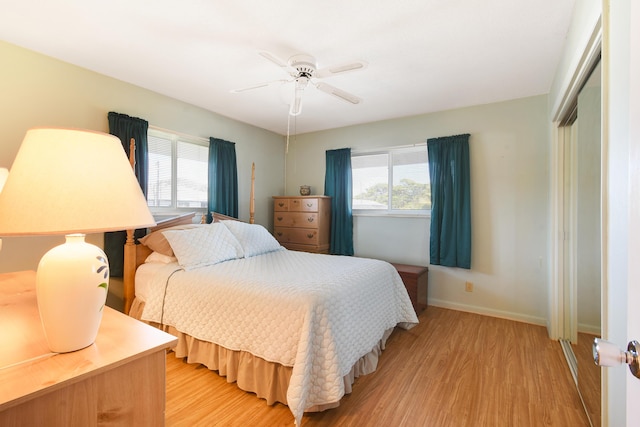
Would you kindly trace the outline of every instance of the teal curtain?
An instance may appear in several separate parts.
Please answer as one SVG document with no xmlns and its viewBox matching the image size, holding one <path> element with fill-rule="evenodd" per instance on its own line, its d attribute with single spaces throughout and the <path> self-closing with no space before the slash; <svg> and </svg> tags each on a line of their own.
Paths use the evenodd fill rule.
<svg viewBox="0 0 640 427">
<path fill-rule="evenodd" d="M 330 244 L 330 253 L 336 255 L 354 255 L 353 240 L 352 193 L 352 185 L 351 152 L 349 147 L 344 149 L 330 150 L 326 150 L 325 195 L 332 197 L 331 204 L 331 221 Z"/>
<path fill-rule="evenodd" d="M 439 265 L 471 269 L 471 222 L 470 187 L 469 134 L 427 139 L 432 207 L 430 233 L 430 264 Z"/>
<path fill-rule="evenodd" d="M 214 212 L 238 218 L 238 191 L 237 168 L 235 143 L 212 137 L 210 139 L 208 165 L 209 165 L 208 186 L 208 221 L 211 222 L 211 212 Z"/>
<path fill-rule="evenodd" d="M 134 171 L 145 197 L 147 193 L 148 149 L 147 133 L 148 129 L 148 122 L 143 119 L 129 116 L 125 114 L 113 112 L 108 112 L 109 133 L 118 137 L 121 142 L 125 152 L 128 158 L 130 151 L 130 142 L 131 138 L 135 138 L 135 167 Z M 104 249 L 109 261 L 110 275 L 113 277 L 121 277 L 123 273 L 124 247 L 126 239 L 126 231 L 120 231 L 118 232 L 106 232 L 104 238 Z M 137 238 L 144 236 L 146 229 L 135 230 L 134 236 Z"/>
</svg>

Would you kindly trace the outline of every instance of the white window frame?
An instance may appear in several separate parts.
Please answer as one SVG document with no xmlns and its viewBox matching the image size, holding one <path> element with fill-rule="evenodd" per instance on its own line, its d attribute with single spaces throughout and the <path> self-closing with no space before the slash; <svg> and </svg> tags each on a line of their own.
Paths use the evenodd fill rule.
<svg viewBox="0 0 640 427">
<path fill-rule="evenodd" d="M 431 209 L 413 210 L 406 210 L 392 209 L 392 191 L 389 191 L 388 198 L 388 209 L 360 209 L 352 208 L 352 214 L 355 216 L 369 216 L 392 217 L 431 217 Z M 382 154 L 388 154 L 388 179 L 389 189 L 393 189 L 393 153 L 406 153 L 406 152 L 427 150 L 426 144 L 416 144 L 410 146 L 394 147 L 368 151 L 352 151 L 351 155 L 352 159 L 359 156 L 368 156 Z M 428 157 L 427 162 L 428 165 Z"/>
<path fill-rule="evenodd" d="M 187 213 L 197 211 L 202 211 L 207 212 L 208 208 L 184 207 L 177 207 L 177 148 L 178 142 L 193 144 L 209 148 L 209 140 L 191 135 L 183 134 L 164 129 L 156 128 L 150 126 L 147 132 L 148 137 L 153 136 L 160 138 L 166 139 L 171 141 L 171 174 L 172 178 L 171 185 L 171 206 L 157 206 L 149 207 L 150 211 L 155 214 L 176 214 Z"/>
</svg>

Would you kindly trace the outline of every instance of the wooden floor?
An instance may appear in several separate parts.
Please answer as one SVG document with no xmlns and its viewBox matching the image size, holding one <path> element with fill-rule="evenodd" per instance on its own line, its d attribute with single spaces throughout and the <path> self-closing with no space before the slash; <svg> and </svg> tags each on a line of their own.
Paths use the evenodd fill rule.
<svg viewBox="0 0 640 427">
<path fill-rule="evenodd" d="M 475 426 L 589 426 L 559 343 L 549 339 L 545 328 L 537 326 L 430 306 L 420 317 L 420 324 L 409 331 L 398 329 L 391 336 L 381 357 L 377 372 L 356 379 L 352 394 L 344 397 L 339 407 L 322 413 L 305 414 L 302 426 Z M 167 426 L 294 426 L 293 416 L 285 405 L 270 406 L 254 395 L 240 390 L 206 368 L 186 364 L 169 353 L 167 357 L 167 397 L 166 418 Z"/>
</svg>

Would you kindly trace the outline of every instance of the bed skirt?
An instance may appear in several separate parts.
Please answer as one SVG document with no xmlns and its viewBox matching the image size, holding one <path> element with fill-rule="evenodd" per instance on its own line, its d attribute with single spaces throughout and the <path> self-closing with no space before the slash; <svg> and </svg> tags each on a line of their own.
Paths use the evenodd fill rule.
<svg viewBox="0 0 640 427">
<path fill-rule="evenodd" d="M 229 350 L 216 344 L 200 340 L 179 331 L 173 327 L 151 322 L 146 322 L 178 338 L 178 344 L 172 349 L 177 358 L 186 358 L 187 363 L 199 363 L 211 370 L 217 371 L 219 375 L 225 377 L 228 383 L 235 382 L 239 388 L 245 391 L 254 393 L 259 397 L 265 399 L 269 405 L 279 402 L 287 405 L 287 394 L 292 368 L 278 363 L 268 361 L 244 351 Z M 395 328 L 391 328 L 385 332 L 378 343 L 373 349 L 358 360 L 347 375 L 343 377 L 345 394 L 351 393 L 353 383 L 357 377 L 374 372 L 377 367 L 379 356 L 384 349 L 387 340 Z M 128 315 L 140 320 L 145 304 L 135 299 Z M 309 407 L 304 412 L 319 412 L 339 406 L 339 401 Z"/>
</svg>

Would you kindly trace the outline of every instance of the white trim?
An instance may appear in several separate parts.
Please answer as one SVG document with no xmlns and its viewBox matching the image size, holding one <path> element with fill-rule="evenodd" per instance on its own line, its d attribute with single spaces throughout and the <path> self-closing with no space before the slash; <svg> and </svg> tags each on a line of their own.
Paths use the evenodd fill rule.
<svg viewBox="0 0 640 427">
<path fill-rule="evenodd" d="M 600 18 L 596 24 L 588 43 L 570 80 L 559 103 L 553 110 L 552 146 L 550 151 L 552 156 L 551 163 L 551 267 L 549 307 L 549 322 L 548 326 L 550 338 L 555 339 L 563 338 L 564 330 L 564 263 L 564 243 L 560 236 L 564 236 L 564 228 L 563 219 L 565 214 L 563 205 L 564 197 L 564 154 L 560 145 L 564 144 L 564 129 L 561 123 L 571 111 L 571 107 L 575 100 L 579 91 L 586 81 L 600 56 L 602 45 L 602 19 Z"/>
<path fill-rule="evenodd" d="M 571 112 L 573 106 L 579 92 L 599 58 L 602 46 L 602 18 L 599 18 L 597 22 L 583 54 L 580 59 L 575 71 L 557 105 L 552 107 L 553 115 L 553 122 L 561 123 Z"/>
<path fill-rule="evenodd" d="M 568 257 L 568 289 L 565 289 L 565 294 L 567 298 L 563 309 L 568 311 L 564 317 L 566 324 L 563 338 L 568 339 L 573 344 L 577 344 L 578 338 L 578 300 L 578 240 L 577 236 L 578 232 L 578 190 L 577 185 L 578 181 L 577 138 L 577 131 L 575 123 L 570 126 L 565 127 L 566 134 L 568 133 L 568 150 L 569 159 L 564 159 L 569 161 L 569 183 L 568 194 L 565 195 L 569 202 L 565 225 L 568 230 L 569 239 L 567 243 L 569 252 Z M 567 164 L 565 161 L 565 168 Z"/>
<path fill-rule="evenodd" d="M 404 214 L 400 212 L 395 211 L 392 213 L 388 213 L 376 212 L 372 210 L 352 210 L 352 214 L 355 218 L 357 216 L 364 217 L 368 217 L 391 218 L 406 218 L 431 219 L 431 210 L 425 213 L 413 213 L 408 213 Z M 385 210 L 384 212 L 389 212 Z"/>
<path fill-rule="evenodd" d="M 400 150 L 421 147 L 428 145 L 425 141 L 421 143 L 419 143 L 397 146 L 385 147 L 381 147 L 365 149 L 352 149 L 351 152 L 352 155 L 368 155 L 380 153 L 386 153 L 392 150 Z"/>
<path fill-rule="evenodd" d="M 208 145 L 211 141 L 209 139 L 188 134 L 172 130 L 167 129 L 152 125 L 149 125 L 149 131 L 154 131 L 169 135 L 174 135 L 192 142 L 196 142 L 201 143 Z"/>
<path fill-rule="evenodd" d="M 580 333 L 585 333 L 597 336 L 598 337 L 602 337 L 602 329 L 600 325 L 591 325 L 583 323 L 581 323 L 577 325 L 577 331 Z"/>
<path fill-rule="evenodd" d="M 552 134 L 551 161 L 551 244 L 549 310 L 548 332 L 551 339 L 559 339 L 563 336 L 564 322 L 564 292 L 563 288 L 564 274 L 564 159 L 564 129 L 555 121 L 553 136 Z"/>
<path fill-rule="evenodd" d="M 499 310 L 490 309 L 486 307 L 456 303 L 432 298 L 429 298 L 428 305 L 471 313 L 521 322 L 546 327 L 546 318 L 541 317 L 525 315 L 521 313 Z"/>
</svg>

